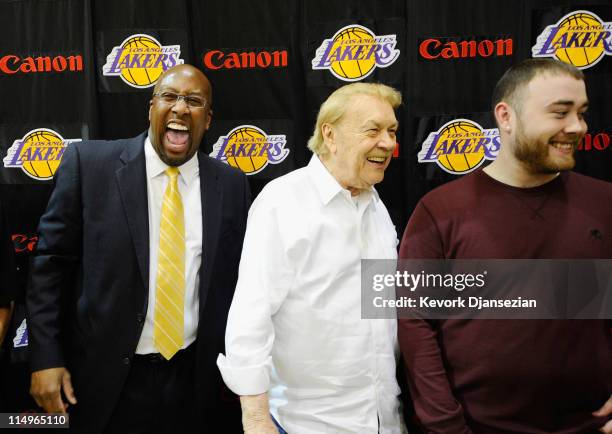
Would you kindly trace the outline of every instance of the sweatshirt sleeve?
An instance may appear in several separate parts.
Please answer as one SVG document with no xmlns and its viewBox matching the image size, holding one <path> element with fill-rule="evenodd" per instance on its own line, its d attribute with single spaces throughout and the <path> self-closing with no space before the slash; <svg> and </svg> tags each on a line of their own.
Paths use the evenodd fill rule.
<svg viewBox="0 0 612 434">
<path fill-rule="evenodd" d="M 439 321 L 420 319 L 398 319 L 398 338 L 404 361 L 408 384 L 417 416 L 426 433 L 453 434 L 461 434 L 472 433 L 466 423 L 461 406 L 453 395 L 442 358 L 437 336 Z M 444 244 L 436 223 L 424 204 L 420 201 L 409 221 L 401 242 L 399 259 L 444 259 Z"/>
</svg>

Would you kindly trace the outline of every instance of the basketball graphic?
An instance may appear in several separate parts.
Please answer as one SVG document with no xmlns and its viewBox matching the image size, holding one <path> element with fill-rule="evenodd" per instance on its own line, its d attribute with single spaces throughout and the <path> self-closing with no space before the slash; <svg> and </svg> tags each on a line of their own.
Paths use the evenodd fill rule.
<svg viewBox="0 0 612 434">
<path fill-rule="evenodd" d="M 125 39 L 119 46 L 115 46 L 108 56 L 103 68 L 103 76 L 118 76 L 127 84 L 136 88 L 147 88 L 154 85 L 164 71 L 178 64 L 183 64 L 184 60 L 179 58 L 180 54 L 180 45 L 163 46 L 156 38 L 146 34 L 134 34 Z"/>
<path fill-rule="evenodd" d="M 50 129 L 40 128 L 27 132 L 22 139 L 15 140 L 9 149 L 6 156 L 3 160 L 5 168 L 21 168 L 25 174 L 34 179 L 43 181 L 52 179 L 59 166 L 66 147 L 71 143 L 81 139 L 73 139 L 67 140 L 62 138 L 60 134 Z"/>
<path fill-rule="evenodd" d="M 418 155 L 418 162 L 436 162 L 440 168 L 449 173 L 457 175 L 468 173 L 476 169 L 486 160 L 494 160 L 499 150 L 499 131 L 495 129 L 484 129 L 477 123 L 467 119 L 455 119 L 443 125 L 438 131 L 430 133 L 428 137 L 423 143 L 422 148 Z"/>
<path fill-rule="evenodd" d="M 594 13 L 583 10 L 579 10 L 570 13 L 561 18 L 557 24 L 547 26 L 545 30 L 538 36 L 536 45 L 532 47 L 532 57 L 553 57 L 561 61 L 575 66 L 580 69 L 585 69 L 591 67 L 600 61 L 605 54 L 612 55 L 612 23 L 605 22 Z"/>
<path fill-rule="evenodd" d="M 312 61 L 312 70 L 327 69 L 336 77 L 342 80 L 351 82 L 361 80 L 370 75 L 377 67 L 386 68 L 395 62 L 399 56 L 399 50 L 395 49 L 397 41 L 395 35 L 387 35 L 377 36 L 369 29 L 361 25 L 351 24 L 340 29 L 329 39 L 325 39 L 316 51 L 315 57 Z"/>
<path fill-rule="evenodd" d="M 555 56 L 558 60 L 571 64 L 579 68 L 584 68 L 598 61 L 604 54 L 604 49 L 603 44 L 598 46 L 571 47 L 561 48 L 556 51 Z M 585 12 L 580 12 L 563 19 L 559 25 L 559 30 L 557 34 L 557 38 L 561 38 L 565 35 L 566 40 L 571 40 L 573 33 L 588 31 L 587 32 L 596 30 L 605 31 L 603 26 L 601 20 L 592 14 Z"/>
<path fill-rule="evenodd" d="M 126 40 L 122 45 L 123 50 L 119 63 L 121 64 L 124 59 L 135 54 L 145 54 L 155 59 L 162 55 L 161 44 L 153 38 L 147 35 L 135 35 Z M 149 87 L 155 83 L 163 71 L 163 67 L 160 65 L 156 67 L 146 67 L 149 65 L 155 65 L 155 63 L 147 62 L 147 65 L 138 67 L 129 67 L 121 69 L 121 77 L 130 84 L 136 87 Z"/>
<path fill-rule="evenodd" d="M 21 150 L 20 157 L 23 161 L 22 169 L 36 179 L 51 179 L 56 170 L 60 162 L 59 160 L 38 160 L 32 157 L 34 155 L 37 148 L 42 148 L 45 150 L 52 148 L 64 148 L 63 139 L 58 134 L 50 130 L 41 130 L 34 130 L 26 136 L 23 141 L 23 146 Z M 23 157 L 30 155 L 29 161 Z"/>
<path fill-rule="evenodd" d="M 248 144 L 249 151 L 254 150 L 247 155 L 241 156 L 231 155 L 227 154 L 227 162 L 232 166 L 241 170 L 246 173 L 257 173 L 267 164 L 268 158 L 267 152 L 261 152 L 261 147 L 266 143 L 267 139 L 263 132 L 253 127 L 245 126 L 247 127 L 241 127 L 235 130 L 230 134 L 228 144 L 230 147 L 236 149 L 236 145 L 243 143 Z"/>
<path fill-rule="evenodd" d="M 438 163 L 445 168 L 448 172 L 457 174 L 466 172 L 480 165 L 484 159 L 484 149 L 480 148 L 474 152 L 456 153 L 446 153 L 442 155 L 438 154 Z M 481 129 L 469 122 L 460 121 L 456 121 L 443 127 L 440 133 L 439 140 L 452 142 L 451 136 L 469 137 L 470 132 L 472 137 L 482 134 Z"/>
<path fill-rule="evenodd" d="M 358 80 L 369 74 L 376 64 L 374 55 L 364 59 L 358 58 L 345 60 L 342 56 L 344 52 L 343 48 L 356 45 L 361 47 L 361 53 L 369 53 L 376 44 L 375 36 L 365 27 L 357 26 L 351 26 L 340 31 L 333 37 L 332 53 L 341 53 L 341 57 L 335 59 L 331 67 L 333 72 L 338 76 L 346 81 Z"/>
<path fill-rule="evenodd" d="M 260 172 L 269 164 L 279 164 L 286 158 L 289 153 L 289 149 L 285 149 L 286 141 L 286 135 L 268 135 L 258 127 L 251 125 L 242 125 L 233 129 L 225 136 L 221 136 L 214 145 L 210 156 L 226 163 L 240 170 L 249 176 Z"/>
</svg>

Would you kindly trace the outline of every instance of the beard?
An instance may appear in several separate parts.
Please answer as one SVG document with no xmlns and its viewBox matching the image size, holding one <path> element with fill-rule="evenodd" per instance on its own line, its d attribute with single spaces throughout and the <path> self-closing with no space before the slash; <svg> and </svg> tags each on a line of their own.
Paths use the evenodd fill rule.
<svg viewBox="0 0 612 434">
<path fill-rule="evenodd" d="M 522 121 L 519 120 L 513 152 L 516 159 L 525 165 L 534 174 L 552 174 L 573 169 L 575 165 L 575 160 L 574 155 L 579 140 L 575 138 L 571 153 L 566 156 L 551 156 L 550 153 L 552 145 L 556 140 L 557 135 L 547 140 L 540 137 L 526 136 Z M 559 139 L 558 141 L 566 142 L 569 140 L 565 137 L 563 140 Z"/>
</svg>

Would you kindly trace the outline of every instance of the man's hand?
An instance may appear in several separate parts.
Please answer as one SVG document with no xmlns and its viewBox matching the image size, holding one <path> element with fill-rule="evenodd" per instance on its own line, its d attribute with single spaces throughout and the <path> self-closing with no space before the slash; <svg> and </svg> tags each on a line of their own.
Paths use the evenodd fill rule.
<svg viewBox="0 0 612 434">
<path fill-rule="evenodd" d="M 593 413 L 594 416 L 601 417 L 612 416 L 612 394 L 609 399 L 604 404 L 600 409 Z M 612 434 L 612 418 L 603 426 L 598 430 L 605 434 Z"/>
<path fill-rule="evenodd" d="M 66 413 L 66 409 L 68 408 L 68 404 L 63 402 L 61 394 L 62 389 L 69 403 L 73 405 L 77 403 L 73 388 L 69 371 L 65 368 L 61 367 L 41 370 L 33 372 L 31 378 L 31 382 L 30 393 L 33 397 L 38 405 L 44 409 L 47 413 Z"/>
<path fill-rule="evenodd" d="M 269 411 L 268 398 L 267 393 L 257 395 L 245 395 L 240 397 L 240 399 L 242 410 L 242 420 L 244 432 L 246 434 L 278 434 L 278 430 L 273 422 Z"/>
<path fill-rule="evenodd" d="M 264 421 L 253 424 L 253 428 L 247 428 L 243 426 L 244 430 L 244 434 L 280 434 L 277 428 L 270 417 L 268 417 L 268 421 Z"/>
</svg>

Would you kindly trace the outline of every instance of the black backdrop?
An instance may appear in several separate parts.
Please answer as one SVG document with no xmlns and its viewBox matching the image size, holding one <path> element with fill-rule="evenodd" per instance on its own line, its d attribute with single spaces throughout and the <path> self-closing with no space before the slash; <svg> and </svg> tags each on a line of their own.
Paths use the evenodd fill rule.
<svg viewBox="0 0 612 434">
<path fill-rule="evenodd" d="M 252 125 L 265 134 L 284 136 L 289 154 L 280 164 L 270 164 L 249 178 L 256 194 L 269 180 L 307 163 L 310 154 L 304 146 L 311 132 L 318 107 L 331 91 L 345 83 L 326 69 L 312 69 L 313 60 L 324 41 L 346 26 L 363 25 L 376 36 L 394 36 L 399 56 L 391 65 L 376 68 L 362 80 L 383 82 L 401 90 L 405 102 L 398 112 L 400 126 L 398 155 L 390 165 L 384 182 L 378 187 L 400 234 L 417 200 L 429 190 L 460 175 L 448 173 L 433 162 L 419 163 L 417 156 L 424 141 L 448 121 L 467 118 L 486 129 L 495 128 L 488 105 L 493 84 L 508 66 L 531 56 L 539 35 L 567 14 L 581 9 L 596 14 L 604 23 L 612 23 L 612 6 L 608 0 L 530 0 L 501 2 L 485 0 L 258 0 L 0 0 L 0 156 L 6 163 L 0 166 L 0 199 L 8 205 L 9 233 L 32 235 L 51 188 L 53 179 L 40 180 L 27 175 L 20 167 L 6 167 L 9 151 L 34 129 L 49 128 L 64 139 L 117 138 L 134 136 L 147 129 L 147 109 L 152 87 L 132 87 L 119 77 L 103 74 L 110 53 L 132 35 L 148 35 L 166 46 L 180 46 L 177 58 L 203 69 L 214 85 L 214 123 L 201 148 L 210 153 L 215 143 L 239 126 Z M 598 178 L 612 180 L 610 138 L 612 131 L 612 57 L 605 52 L 599 62 L 584 69 L 591 105 L 588 121 L 590 134 L 578 156 L 577 170 Z M 428 59 L 419 54 L 422 42 L 433 38 L 441 42 L 511 40 L 511 50 L 485 57 L 443 58 L 438 49 L 436 59 Z M 234 53 L 259 53 L 259 66 L 266 66 L 274 52 L 283 52 L 284 60 L 276 66 L 256 67 L 218 67 Z M 65 63 L 69 56 L 79 56 L 80 66 L 71 71 Z M 51 65 L 28 63 L 28 58 L 48 57 Z M 33 72 L 46 65 L 51 72 Z M 209 52 L 209 62 L 206 66 L 204 58 Z"/>
<path fill-rule="evenodd" d="M 400 236 L 412 209 L 423 194 L 458 175 L 444 170 L 435 162 L 418 162 L 420 149 L 445 124 L 460 118 L 479 125 L 473 128 L 495 129 L 488 102 L 495 82 L 509 66 L 532 55 L 539 38 L 569 14 L 583 14 L 569 23 L 595 24 L 579 10 L 595 16 L 612 32 L 612 3 L 608 0 L 258 0 L 0 0 L 0 160 L 0 201 L 4 206 L 6 227 L 16 252 L 16 280 L 3 289 L 16 290 L 15 298 L 23 297 L 28 257 L 36 241 L 36 227 L 52 188 L 52 176 L 64 146 L 72 139 L 111 139 L 135 136 L 146 129 L 151 87 L 135 87 L 116 75 L 104 75 L 113 69 L 113 54 L 131 39 L 137 47 L 150 46 L 153 39 L 160 43 L 168 65 L 182 61 L 200 67 L 210 78 L 214 87 L 213 124 L 201 147 L 209 153 L 239 126 L 250 126 L 268 137 L 265 141 L 283 145 L 289 153 L 284 160 L 269 164 L 248 178 L 256 195 L 269 180 L 306 164 L 310 155 L 305 146 L 321 102 L 336 88 L 346 83 L 327 69 L 313 69 L 313 61 L 328 39 L 344 28 L 353 28 L 352 37 L 363 31 L 374 36 L 391 51 L 400 50 L 396 60 L 384 66 L 385 55 L 358 62 L 357 70 L 368 69 L 374 59 L 378 63 L 367 77 L 355 77 L 349 62 L 343 63 L 355 80 L 378 81 L 400 89 L 406 103 L 397 111 L 400 124 L 398 153 L 387 171 L 384 182 L 377 187 L 391 214 Z M 582 51 L 570 50 L 572 61 L 601 59 L 584 69 L 590 99 L 589 134 L 578 152 L 576 170 L 601 179 L 612 180 L 610 136 L 612 132 L 612 36 L 607 35 L 608 51 L 587 45 Z M 458 59 L 449 46 L 476 41 L 482 50 Z M 262 159 L 234 158 L 248 172 Z M 138 72 L 135 64 L 135 85 L 156 74 L 151 70 Z M 463 156 L 448 156 L 457 172 Z M 487 50 L 498 41 L 506 44 L 501 52 Z"/>
</svg>

